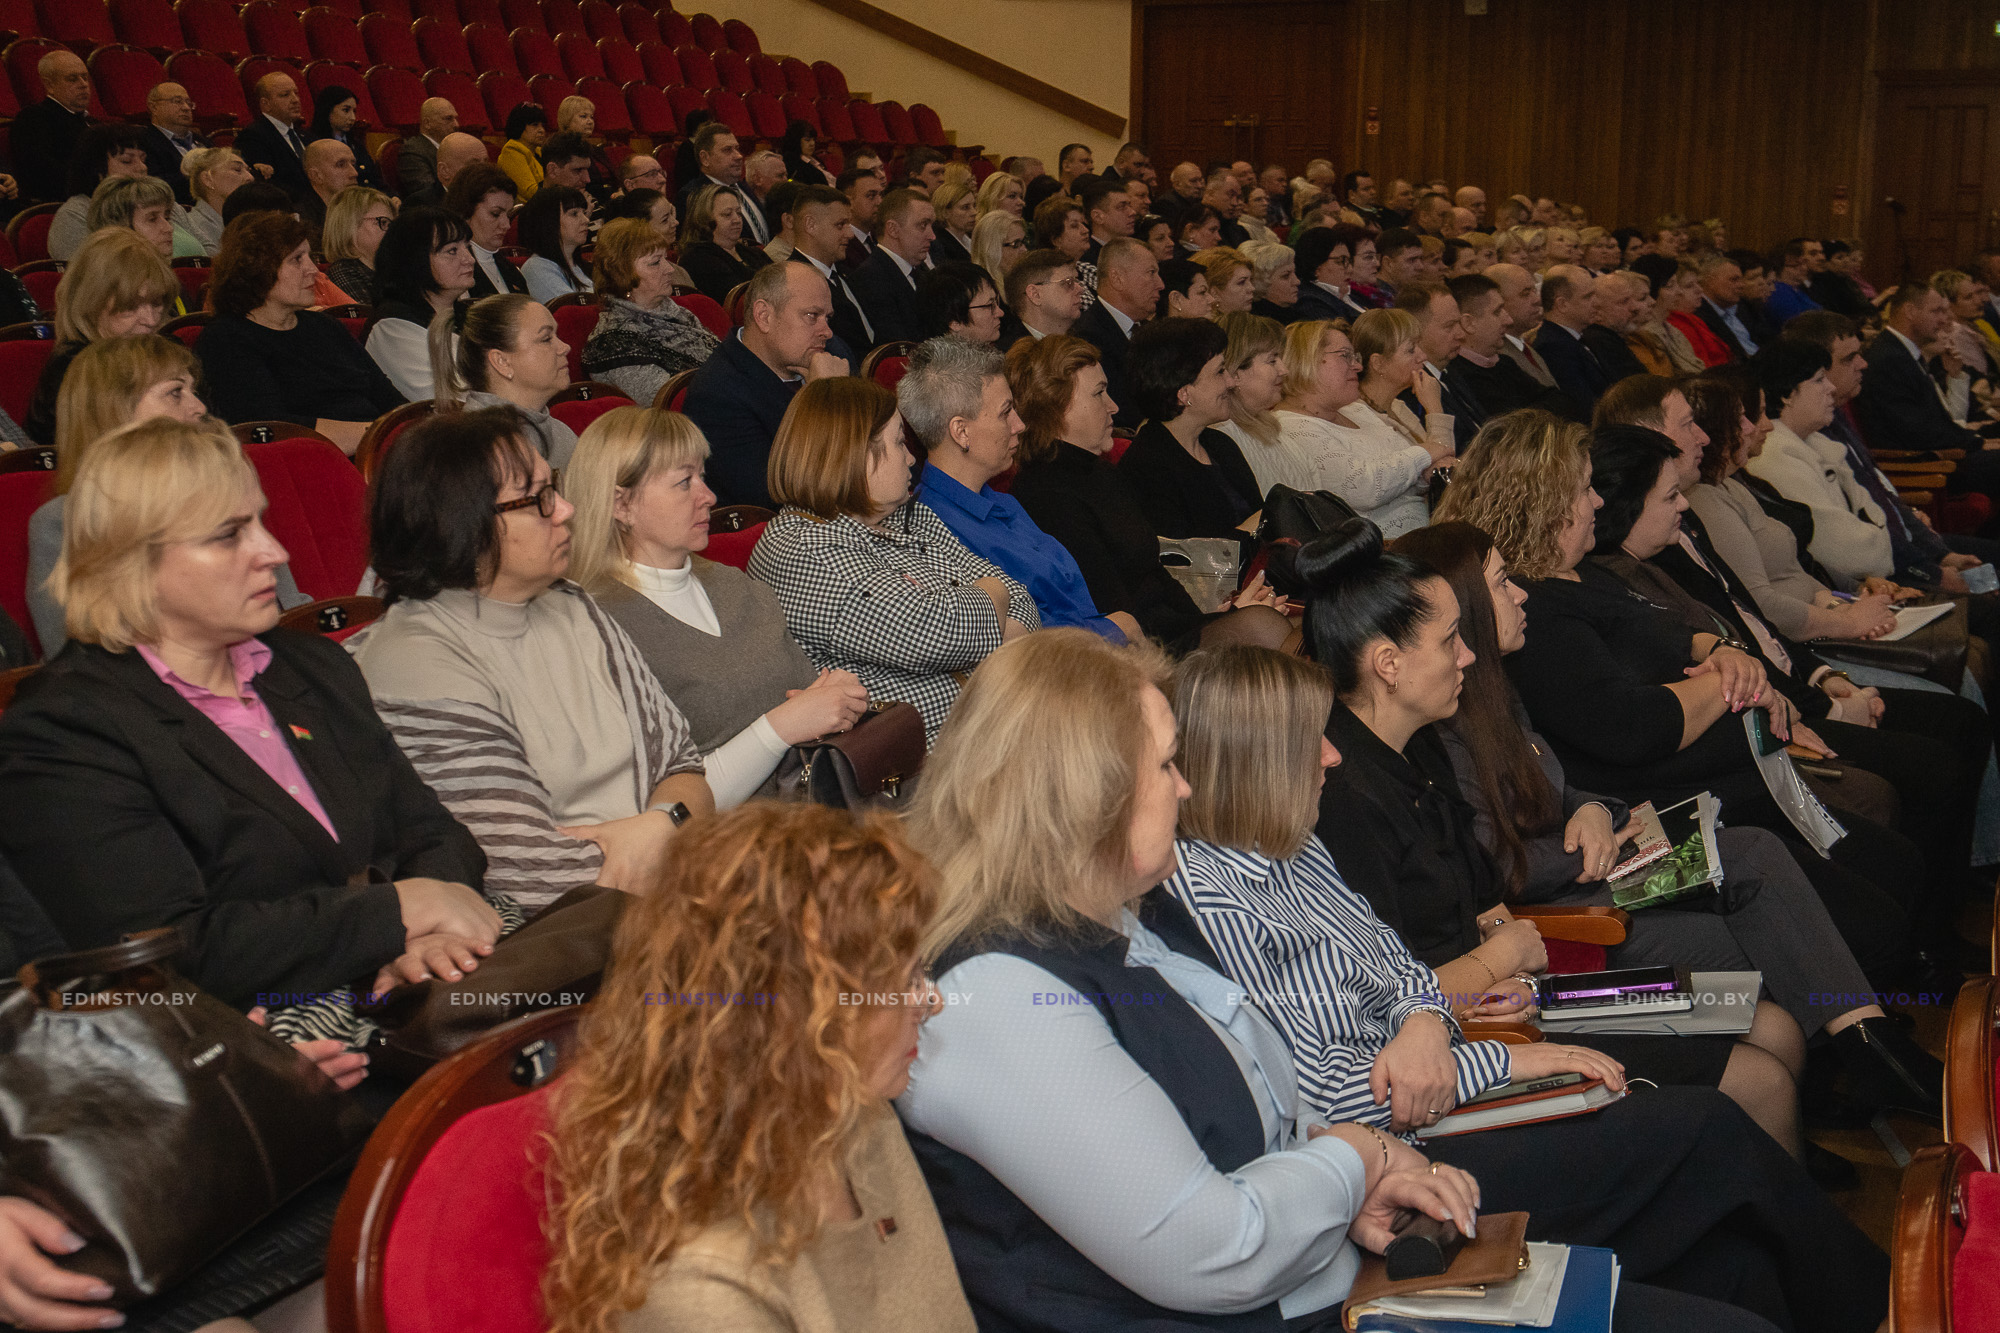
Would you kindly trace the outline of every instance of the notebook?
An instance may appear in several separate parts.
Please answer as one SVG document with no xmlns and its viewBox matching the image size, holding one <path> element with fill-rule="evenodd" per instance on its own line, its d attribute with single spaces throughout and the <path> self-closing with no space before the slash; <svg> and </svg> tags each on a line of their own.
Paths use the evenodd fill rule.
<svg viewBox="0 0 2000 1333">
<path fill-rule="evenodd" d="M 1512 1283 L 1488 1287 L 1482 1297 L 1416 1296 L 1379 1300 L 1345 1322 L 1356 1333 L 1486 1333 L 1505 1327 L 1546 1329 L 1553 1333 L 1610 1333 L 1620 1275 L 1617 1257 L 1610 1249 L 1529 1242 L 1530 1268 Z M 1522 1286 L 1541 1269 L 1540 1289 Z M 1547 1287 L 1557 1286 L 1553 1307 L 1549 1309 Z"/>
<path fill-rule="evenodd" d="M 1541 1016 L 1536 1024 L 1553 1039 L 1570 1032 L 1606 1035 L 1740 1035 L 1750 1030 L 1761 985 L 1761 971 L 1722 972 L 1690 972 L 1693 1005 L 1687 1012 L 1671 1014 L 1632 1014 L 1606 1018 Z"/>
</svg>

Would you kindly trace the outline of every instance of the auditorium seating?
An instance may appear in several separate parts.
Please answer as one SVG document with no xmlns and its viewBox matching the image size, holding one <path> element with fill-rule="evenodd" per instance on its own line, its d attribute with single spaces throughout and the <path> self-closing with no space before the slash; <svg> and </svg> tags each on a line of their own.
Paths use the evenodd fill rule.
<svg viewBox="0 0 2000 1333">
<path fill-rule="evenodd" d="M 596 381 L 571 384 L 553 397 L 548 405 L 550 413 L 579 435 L 599 417 L 617 408 L 634 404 L 612 385 Z"/>
<path fill-rule="evenodd" d="M 289 553 L 291 572 L 301 591 L 317 600 L 354 594 L 368 563 L 365 483 L 360 472 L 340 449 L 318 433 L 286 423 L 260 423 L 236 428 L 252 464 L 256 467 L 268 506 L 263 522 Z"/>
</svg>

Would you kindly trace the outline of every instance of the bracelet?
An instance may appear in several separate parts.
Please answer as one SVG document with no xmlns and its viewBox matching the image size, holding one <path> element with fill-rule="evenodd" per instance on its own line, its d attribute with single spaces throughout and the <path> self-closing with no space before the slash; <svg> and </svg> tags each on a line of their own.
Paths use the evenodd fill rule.
<svg viewBox="0 0 2000 1333">
<path fill-rule="evenodd" d="M 1387 1175 L 1390 1162 L 1390 1153 L 1387 1136 L 1371 1125 L 1364 1124 L 1362 1127 L 1367 1130 L 1379 1140 L 1382 1152 L 1382 1174 Z"/>
<path fill-rule="evenodd" d="M 1482 970 L 1488 971 L 1489 985 L 1497 984 L 1498 978 L 1493 969 L 1477 956 L 1476 952 L 1470 952 L 1465 956 L 1468 960 L 1473 961 L 1482 967 Z"/>
</svg>

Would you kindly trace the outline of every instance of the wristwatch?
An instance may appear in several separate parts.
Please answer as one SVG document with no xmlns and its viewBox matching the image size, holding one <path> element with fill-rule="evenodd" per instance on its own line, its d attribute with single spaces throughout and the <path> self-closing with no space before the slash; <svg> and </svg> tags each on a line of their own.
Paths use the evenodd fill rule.
<svg viewBox="0 0 2000 1333">
<path fill-rule="evenodd" d="M 1734 649 L 1750 656 L 1755 656 L 1755 650 L 1749 644 L 1737 639 L 1724 637 L 1719 639 L 1718 643 L 1711 650 L 1711 657 L 1714 651 L 1725 647 Z"/>
<path fill-rule="evenodd" d="M 677 828 L 685 824 L 692 817 L 692 812 L 684 802 L 676 801 L 669 804 L 663 802 L 648 806 L 648 812 L 659 811 L 666 813 L 672 822 Z"/>
</svg>

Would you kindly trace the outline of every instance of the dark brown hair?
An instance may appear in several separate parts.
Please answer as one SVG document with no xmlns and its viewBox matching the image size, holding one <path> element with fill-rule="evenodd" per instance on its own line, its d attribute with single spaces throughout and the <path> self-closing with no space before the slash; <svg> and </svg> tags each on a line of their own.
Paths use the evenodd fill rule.
<svg viewBox="0 0 2000 1333">
<path fill-rule="evenodd" d="M 312 236 L 306 225 L 290 214 L 260 211 L 239 217 L 225 229 L 213 266 L 211 296 L 215 312 L 222 316 L 246 316 L 265 302 L 286 259 Z"/>
</svg>

